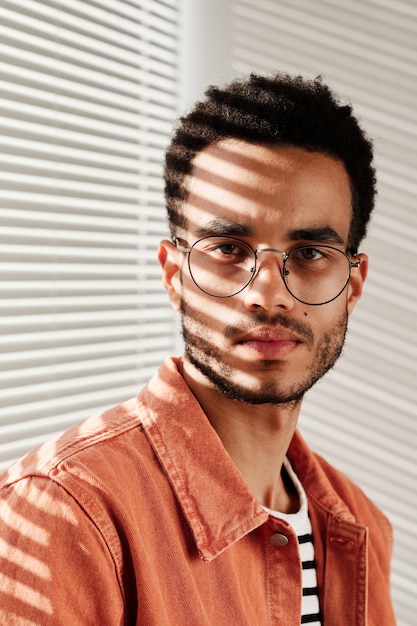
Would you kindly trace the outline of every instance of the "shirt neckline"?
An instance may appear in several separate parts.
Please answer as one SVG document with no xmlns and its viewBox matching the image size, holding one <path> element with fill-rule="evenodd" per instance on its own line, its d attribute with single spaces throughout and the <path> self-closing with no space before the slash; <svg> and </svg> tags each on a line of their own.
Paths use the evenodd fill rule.
<svg viewBox="0 0 417 626">
<path fill-rule="evenodd" d="M 296 532 L 299 529 L 305 528 L 305 524 L 308 519 L 308 507 L 307 496 L 305 491 L 288 458 L 289 457 L 285 457 L 284 462 L 284 466 L 298 494 L 300 502 L 300 506 L 298 511 L 294 513 L 286 513 L 274 510 L 267 507 L 262 507 L 268 514 L 276 518 L 284 520 L 292 526 Z"/>
</svg>

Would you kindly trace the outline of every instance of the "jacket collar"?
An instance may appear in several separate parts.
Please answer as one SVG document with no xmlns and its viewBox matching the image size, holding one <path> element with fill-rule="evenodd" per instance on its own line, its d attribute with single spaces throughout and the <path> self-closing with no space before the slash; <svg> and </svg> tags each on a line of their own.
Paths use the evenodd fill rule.
<svg viewBox="0 0 417 626">
<path fill-rule="evenodd" d="M 345 522 L 350 522 L 354 523 L 355 519 L 345 503 L 340 497 L 329 479 L 329 474 L 335 473 L 334 468 L 331 468 L 327 462 L 316 454 L 312 452 L 298 430 L 294 435 L 288 450 L 288 457 L 292 465 L 306 492 L 310 508 L 314 503 L 321 509 L 331 515 Z"/>
<path fill-rule="evenodd" d="M 209 562 L 242 537 L 268 520 L 268 515 L 256 500 L 197 401 L 178 371 L 178 359 L 167 359 L 137 399 L 144 430 L 168 478 L 190 527 L 200 556 Z M 354 520 L 331 486 L 313 454 L 297 431 L 289 448 L 289 458 L 309 497 L 321 502 L 321 507 L 338 516 L 345 516 L 346 521 Z"/>
</svg>

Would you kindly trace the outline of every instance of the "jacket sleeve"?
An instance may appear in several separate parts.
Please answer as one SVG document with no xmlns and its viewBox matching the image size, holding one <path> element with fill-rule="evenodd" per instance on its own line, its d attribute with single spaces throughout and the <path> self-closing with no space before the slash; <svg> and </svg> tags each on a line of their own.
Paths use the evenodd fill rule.
<svg viewBox="0 0 417 626">
<path fill-rule="evenodd" d="M 88 626 L 122 626 L 124 622 L 124 606 L 123 595 L 111 550 L 98 527 L 74 499 L 63 488 L 48 477 L 34 476 L 25 478 L 4 487 L 0 493 L 0 621 L 1 625 L 26 626 L 62 626 L 70 624 Z"/>
</svg>

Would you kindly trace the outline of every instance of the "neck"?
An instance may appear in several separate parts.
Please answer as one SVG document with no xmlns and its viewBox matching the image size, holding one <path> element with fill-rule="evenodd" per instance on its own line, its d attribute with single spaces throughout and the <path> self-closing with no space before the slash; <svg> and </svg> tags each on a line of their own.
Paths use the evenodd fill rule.
<svg viewBox="0 0 417 626">
<path fill-rule="evenodd" d="M 220 438 L 226 450 L 236 465 L 260 504 L 274 510 L 289 513 L 297 511 L 299 504 L 297 494 L 291 482 L 282 470 L 283 462 L 295 430 L 301 403 L 285 405 L 260 404 L 255 405 L 230 399 L 210 384 L 205 377 L 184 361 L 182 373 L 186 382 L 197 399 Z"/>
</svg>

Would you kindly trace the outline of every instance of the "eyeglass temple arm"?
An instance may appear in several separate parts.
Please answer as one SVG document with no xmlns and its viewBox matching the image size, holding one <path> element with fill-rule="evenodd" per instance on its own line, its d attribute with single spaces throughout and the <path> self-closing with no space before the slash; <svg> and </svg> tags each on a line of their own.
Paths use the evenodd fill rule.
<svg viewBox="0 0 417 626">
<path fill-rule="evenodd" d="M 172 241 L 179 251 L 186 252 L 188 252 L 187 253 L 191 251 L 191 247 L 184 246 L 180 243 L 179 239 L 175 236 L 172 236 L 171 239 Z"/>
</svg>

